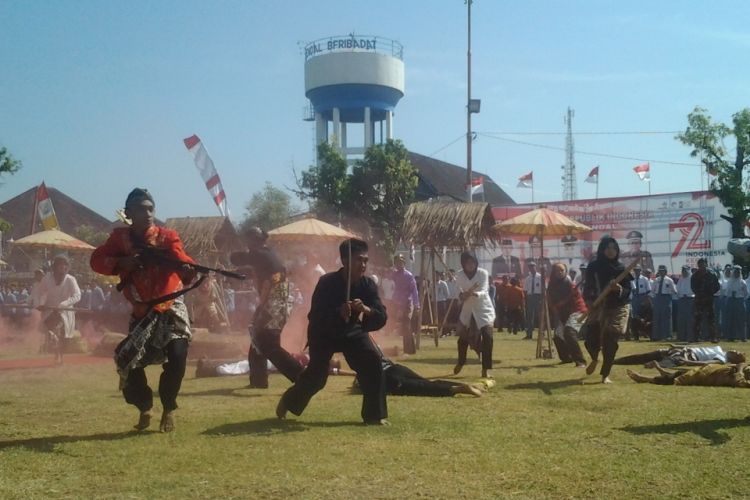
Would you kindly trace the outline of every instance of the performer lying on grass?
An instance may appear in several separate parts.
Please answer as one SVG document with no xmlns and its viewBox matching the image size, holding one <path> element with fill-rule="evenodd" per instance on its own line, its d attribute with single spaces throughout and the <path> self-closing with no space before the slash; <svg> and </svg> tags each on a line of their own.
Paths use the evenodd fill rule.
<svg viewBox="0 0 750 500">
<path fill-rule="evenodd" d="M 144 369 L 146 365 L 163 363 L 163 370 L 159 382 L 159 394 L 163 408 L 160 426 L 161 432 L 171 432 L 175 428 L 174 413 L 177 408 L 176 400 L 185 371 L 188 346 L 191 335 L 187 310 L 181 297 L 163 300 L 167 296 L 178 293 L 195 278 L 196 272 L 188 265 L 176 267 L 154 257 L 156 252 L 173 261 L 195 263 L 186 253 L 176 231 L 154 225 L 154 201 L 148 190 L 136 188 L 128 195 L 125 206 L 125 215 L 133 222 L 130 227 L 115 228 L 106 242 L 92 253 L 90 264 L 93 270 L 101 274 L 120 276 L 123 293 L 132 306 L 129 336 L 116 348 L 115 359 L 120 377 L 120 387 L 126 401 L 139 409 L 140 416 L 135 428 L 141 431 L 149 426 L 152 417 L 153 393 L 148 385 Z"/>
<path fill-rule="evenodd" d="M 709 364 L 685 370 L 667 371 L 655 363 L 654 367 L 659 371 L 660 375 L 651 377 L 641 375 L 631 370 L 627 370 L 628 376 L 637 383 L 650 383 L 660 385 L 707 386 L 717 387 L 722 386 L 727 387 L 750 388 L 750 367 L 743 363 L 737 364 Z"/>
<path fill-rule="evenodd" d="M 312 297 L 308 329 L 308 339 L 310 362 L 293 386 L 284 393 L 276 409 L 277 418 L 284 419 L 288 411 L 300 416 L 312 397 L 325 386 L 328 375 L 329 362 L 335 352 L 342 352 L 347 362 L 357 373 L 363 393 L 363 399 L 361 415 L 365 424 L 388 425 L 385 386 L 380 353 L 367 333 L 384 327 L 386 320 L 386 310 L 380 300 L 375 282 L 365 275 L 369 258 L 367 242 L 353 238 L 344 241 L 339 248 L 342 267 L 338 271 L 321 276 Z"/>
<path fill-rule="evenodd" d="M 482 395 L 483 386 L 470 384 L 449 380 L 432 380 L 422 377 L 412 370 L 385 357 L 381 352 L 386 391 L 387 395 L 408 396 L 418 396 L 449 397 L 458 394 L 468 394 L 478 397 Z M 248 362 L 245 360 L 237 362 L 200 359 L 196 370 L 196 378 L 238 375 L 243 375 L 249 372 Z M 339 360 L 331 360 L 328 371 L 329 375 L 341 375 L 356 376 L 356 372 L 339 368 L 341 364 Z M 292 355 L 305 367 L 309 362 L 309 357 L 304 354 Z M 275 367 L 269 362 L 268 371 L 276 371 Z"/>
<path fill-rule="evenodd" d="M 615 359 L 614 364 L 629 365 L 643 364 L 650 368 L 657 364 L 665 368 L 669 368 L 677 366 L 700 366 L 708 364 L 734 364 L 747 362 L 745 353 L 735 350 L 724 351 L 720 346 L 679 346 L 673 345 L 667 349 L 660 349 L 646 353 L 630 355 Z"/>
</svg>

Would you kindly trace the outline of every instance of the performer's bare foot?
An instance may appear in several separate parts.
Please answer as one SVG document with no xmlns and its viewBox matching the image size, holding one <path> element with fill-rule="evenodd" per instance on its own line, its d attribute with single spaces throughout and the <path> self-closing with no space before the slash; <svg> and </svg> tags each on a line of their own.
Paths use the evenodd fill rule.
<svg viewBox="0 0 750 500">
<path fill-rule="evenodd" d="M 482 372 L 482 378 L 487 378 L 491 379 L 493 378 L 491 373 L 490 370 L 487 370 L 483 369 Z"/>
<path fill-rule="evenodd" d="M 603 377 L 602 378 L 602 384 L 611 384 L 613 383 L 611 379 L 607 376 Z"/>
<path fill-rule="evenodd" d="M 641 375 L 629 369 L 625 371 L 629 377 L 630 378 L 634 381 L 638 383 L 646 383 L 650 382 L 650 378 Z"/>
<path fill-rule="evenodd" d="M 577 368 L 585 368 L 586 366 L 586 364 L 582 362 L 579 362 L 575 364 L 576 369 Z"/>
<path fill-rule="evenodd" d="M 378 419 L 380 420 L 366 421 L 365 420 L 365 425 L 382 426 L 391 426 L 390 422 L 386 419 Z"/>
<path fill-rule="evenodd" d="M 275 412 L 278 419 L 282 420 L 286 419 L 287 412 L 288 410 L 282 397 L 277 405 Z"/>
<path fill-rule="evenodd" d="M 459 374 L 463 367 L 464 366 L 463 363 L 458 363 L 454 368 L 453 373 L 457 375 L 458 374 Z"/>
<path fill-rule="evenodd" d="M 151 422 L 152 414 L 151 410 L 147 410 L 140 413 L 138 423 L 134 427 L 134 429 L 139 431 L 144 430 L 149 427 Z"/>
<path fill-rule="evenodd" d="M 164 410 L 162 414 L 160 425 L 160 431 L 166 433 L 171 432 L 175 430 L 175 410 L 169 411 Z"/>
<path fill-rule="evenodd" d="M 592 360 L 589 364 L 586 369 L 586 374 L 589 375 L 593 374 L 596 369 L 598 364 L 598 360 L 596 359 L 592 359 Z"/>
</svg>

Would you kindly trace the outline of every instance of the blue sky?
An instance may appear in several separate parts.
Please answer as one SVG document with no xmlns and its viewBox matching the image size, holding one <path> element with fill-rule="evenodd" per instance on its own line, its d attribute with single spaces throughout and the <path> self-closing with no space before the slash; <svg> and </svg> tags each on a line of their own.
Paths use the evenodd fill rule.
<svg viewBox="0 0 750 500">
<path fill-rule="evenodd" d="M 241 218 L 246 201 L 268 181 L 279 187 L 294 185 L 293 169 L 304 170 L 313 160 L 313 125 L 303 121 L 305 63 L 298 44 L 331 35 L 370 34 L 399 40 L 404 46 L 406 94 L 396 109 L 395 134 L 411 150 L 465 166 L 465 140 L 450 143 L 465 133 L 466 65 L 466 8 L 462 0 L 400 1 L 184 1 L 134 2 L 0 0 L 0 65 L 0 142 L 25 164 L 23 170 L 0 185 L 0 200 L 8 199 L 43 180 L 111 219 L 132 186 L 147 187 L 156 195 L 158 217 L 218 214 L 181 140 L 195 133 L 202 138 L 220 173 L 234 218 Z M 473 95 L 482 99 L 482 112 L 474 117 L 474 168 L 491 176 L 518 202 L 530 202 L 530 191 L 516 188 L 517 177 L 533 169 L 536 201 L 561 199 L 560 172 L 565 152 L 496 139 L 497 133 L 564 132 L 563 116 L 568 105 L 575 109 L 575 132 L 674 131 L 685 129 L 687 115 L 697 104 L 709 109 L 714 118 L 725 122 L 748 103 L 750 3 L 739 1 L 693 1 L 637 2 L 475 0 L 472 10 Z M 701 189 L 699 167 L 666 163 L 695 163 L 688 150 L 669 134 L 575 135 L 578 151 L 651 160 L 654 193 Z M 594 197 L 594 186 L 581 182 L 592 166 L 601 165 L 600 197 L 643 194 L 648 191 L 631 170 L 639 161 L 576 154 L 579 198 Z M 501 135 L 506 139 L 563 148 L 565 135 Z"/>
</svg>

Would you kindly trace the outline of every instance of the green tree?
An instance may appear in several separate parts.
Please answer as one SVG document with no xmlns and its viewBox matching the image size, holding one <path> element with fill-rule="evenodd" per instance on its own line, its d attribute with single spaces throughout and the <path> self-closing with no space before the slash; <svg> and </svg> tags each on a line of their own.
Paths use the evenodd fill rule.
<svg viewBox="0 0 750 500">
<path fill-rule="evenodd" d="M 0 147 L 0 177 L 3 174 L 14 174 L 22 167 L 22 163 L 18 160 L 17 160 L 9 153 L 5 147 Z"/>
<path fill-rule="evenodd" d="M 355 214 L 370 222 L 375 237 L 381 244 L 387 256 L 392 254 L 397 243 L 407 207 L 414 199 L 418 180 L 417 171 L 408 159 L 408 152 L 401 141 L 389 140 L 384 144 L 379 144 L 368 148 L 363 159 L 356 162 L 351 174 L 349 193 L 352 209 Z"/>
<path fill-rule="evenodd" d="M 744 228 L 750 214 L 750 195 L 748 191 L 750 184 L 744 175 L 745 169 L 750 163 L 750 108 L 745 108 L 733 115 L 733 127 L 713 122 L 706 109 L 696 107 L 688 116 L 688 128 L 676 137 L 681 142 L 692 147 L 691 156 L 699 158 L 709 173 L 715 176 L 711 183 L 711 189 L 721 201 L 730 215 L 722 217 L 730 223 L 732 228 L 732 237 L 737 238 L 744 237 Z M 736 143 L 736 154 L 732 159 L 723 140 L 734 135 Z"/>
<path fill-rule="evenodd" d="M 267 182 L 262 190 L 254 194 L 246 205 L 244 217 L 240 225 L 240 232 L 244 233 L 250 228 L 256 226 L 267 231 L 283 225 L 294 215 L 299 212 L 299 209 L 291 204 L 291 198 L 287 193 Z"/>
<path fill-rule="evenodd" d="M 319 216 L 332 222 L 337 222 L 345 211 L 351 207 L 350 199 L 349 178 L 347 174 L 347 163 L 335 145 L 324 142 L 319 144 L 317 150 L 318 160 L 317 165 L 310 166 L 307 171 L 302 172 L 301 178 L 298 182 L 298 189 L 296 193 L 302 201 L 311 201 L 311 208 Z"/>
<path fill-rule="evenodd" d="M 4 174 L 8 174 L 12 175 L 22 168 L 22 163 L 11 155 L 5 147 L 0 147 L 0 178 Z M 0 232 L 10 232 L 12 225 L 4 219 L 0 218 Z"/>
</svg>

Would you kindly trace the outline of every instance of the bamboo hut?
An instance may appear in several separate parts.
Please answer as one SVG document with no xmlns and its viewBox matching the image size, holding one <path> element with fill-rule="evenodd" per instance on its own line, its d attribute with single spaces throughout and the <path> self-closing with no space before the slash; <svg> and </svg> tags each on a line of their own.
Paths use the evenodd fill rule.
<svg viewBox="0 0 750 500">
<path fill-rule="evenodd" d="M 404 243 L 420 248 L 420 277 L 424 278 L 421 295 L 427 311 L 427 325 L 421 325 L 420 331 L 425 329 L 432 334 L 436 345 L 444 323 L 436 318 L 437 306 L 435 288 L 436 260 L 440 261 L 440 266 L 447 271 L 447 266 L 437 249 L 445 248 L 464 250 L 489 245 L 495 245 L 499 240 L 497 234 L 493 229 L 495 222 L 489 203 L 418 202 L 410 205 L 405 215 L 401 238 Z M 418 347 L 420 335 L 417 335 Z"/>
<path fill-rule="evenodd" d="M 165 226 L 178 232 L 185 248 L 187 253 L 194 259 L 202 264 L 213 267 L 227 264 L 229 254 L 234 251 L 244 250 L 244 246 L 239 235 L 229 219 L 221 216 L 213 217 L 192 217 L 172 218 L 166 219 Z"/>
</svg>

